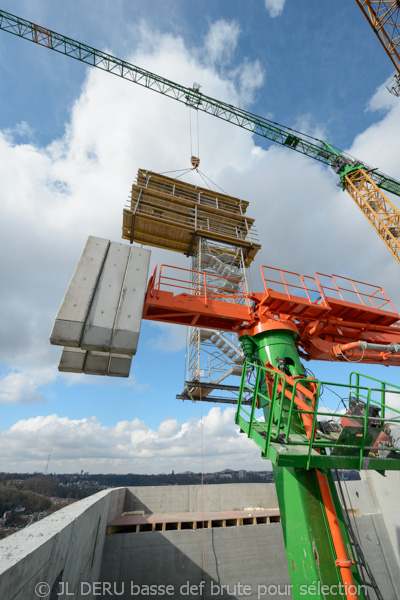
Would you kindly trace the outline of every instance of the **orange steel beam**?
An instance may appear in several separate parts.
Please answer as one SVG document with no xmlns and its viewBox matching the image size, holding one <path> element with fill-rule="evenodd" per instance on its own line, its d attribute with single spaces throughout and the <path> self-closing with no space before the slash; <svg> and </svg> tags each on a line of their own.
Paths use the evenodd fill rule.
<svg viewBox="0 0 400 600">
<path fill-rule="evenodd" d="M 291 293 L 287 272 L 281 271 L 283 282 L 275 282 L 274 286 L 284 286 L 285 292 L 277 292 L 268 286 L 272 281 L 264 279 L 265 291 L 261 293 L 248 293 L 244 285 L 241 291 L 226 289 L 225 285 L 232 284 L 235 280 L 222 277 L 215 278 L 204 272 L 193 272 L 199 279 L 194 283 L 181 278 L 188 277 L 189 270 L 175 267 L 176 273 L 164 275 L 165 270 L 174 268 L 163 265 L 159 272 L 155 271 L 149 282 L 144 305 L 143 318 L 197 327 L 237 332 L 239 336 L 246 335 L 255 336 L 267 330 L 288 329 L 294 333 L 299 346 L 309 359 L 329 361 L 336 360 L 353 360 L 368 363 L 400 365 L 400 354 L 392 352 L 388 346 L 400 344 L 400 317 L 382 288 L 338 276 L 318 274 L 313 277 L 307 276 L 312 284 L 302 292 L 299 288 L 295 291 L 304 295 L 296 296 Z M 344 357 L 335 347 L 349 345 L 347 349 L 353 353 Z M 380 346 L 363 348 L 361 342 Z M 301 390 L 305 396 L 313 396 L 309 390 Z M 305 277 L 298 276 L 304 285 Z M 335 293 L 339 298 L 326 295 Z M 313 300 L 318 291 L 320 297 Z M 350 296 L 352 301 L 344 300 Z"/>
<path fill-rule="evenodd" d="M 331 535 L 335 550 L 336 556 L 336 566 L 339 567 L 344 587 L 347 600 L 358 600 L 357 588 L 355 584 L 351 568 L 354 562 L 349 556 L 344 542 L 338 519 L 328 480 L 320 471 L 316 470 L 316 473 L 323 502 Z"/>
</svg>

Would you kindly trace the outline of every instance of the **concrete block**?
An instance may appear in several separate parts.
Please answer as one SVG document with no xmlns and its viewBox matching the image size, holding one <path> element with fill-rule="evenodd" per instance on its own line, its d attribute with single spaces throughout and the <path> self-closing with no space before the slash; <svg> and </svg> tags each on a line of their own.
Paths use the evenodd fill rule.
<svg viewBox="0 0 400 600">
<path fill-rule="evenodd" d="M 117 309 L 120 301 L 121 293 L 130 253 L 130 248 L 127 244 L 122 244 L 111 242 L 108 252 L 93 299 L 86 322 L 82 339 L 81 344 L 82 349 L 106 352 L 110 350 L 111 341 Z"/>
<path fill-rule="evenodd" d="M 88 313 L 90 308 L 110 242 L 106 239 L 90 236 L 80 258 L 57 315 L 50 337 L 51 343 L 57 345 L 79 347 Z"/>
<path fill-rule="evenodd" d="M 106 352 L 88 351 L 87 354 L 86 361 L 84 369 L 84 374 L 100 375 L 104 375 L 104 376 L 108 374 L 108 369 L 110 354 Z"/>
<path fill-rule="evenodd" d="M 117 354 L 110 354 L 110 357 L 107 374 L 110 376 L 119 377 L 129 377 L 132 360 L 132 356 Z"/>
<path fill-rule="evenodd" d="M 116 316 L 112 337 L 110 350 L 115 353 L 132 355 L 136 354 L 138 343 L 143 310 L 148 274 L 151 254 L 151 250 L 132 246 L 120 300 Z"/>
<path fill-rule="evenodd" d="M 78 348 L 63 347 L 63 349 L 58 368 L 58 370 L 62 372 L 79 373 L 83 373 L 84 369 L 87 352 Z"/>
</svg>

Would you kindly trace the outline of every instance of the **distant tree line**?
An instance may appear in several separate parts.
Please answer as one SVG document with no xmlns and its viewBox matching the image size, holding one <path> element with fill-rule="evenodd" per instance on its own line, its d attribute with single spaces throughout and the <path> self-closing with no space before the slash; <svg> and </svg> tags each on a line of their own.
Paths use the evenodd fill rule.
<svg viewBox="0 0 400 600">
<path fill-rule="evenodd" d="M 25 514 L 27 514 L 47 510 L 51 505 L 51 501 L 43 496 L 33 492 L 20 490 L 8 487 L 0 486 L 0 516 L 3 516 L 4 511 L 9 511 L 19 505 L 25 507 Z"/>
</svg>

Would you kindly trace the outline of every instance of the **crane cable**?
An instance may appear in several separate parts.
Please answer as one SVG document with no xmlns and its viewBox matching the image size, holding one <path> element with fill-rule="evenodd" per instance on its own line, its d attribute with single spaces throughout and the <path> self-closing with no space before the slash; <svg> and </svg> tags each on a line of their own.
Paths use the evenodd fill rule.
<svg viewBox="0 0 400 600">
<path fill-rule="evenodd" d="M 193 144 L 192 123 L 192 119 L 191 106 L 188 106 L 189 110 L 189 124 L 190 146 L 190 153 L 191 159 L 192 169 L 197 171 L 200 163 L 200 147 L 199 124 L 199 112 L 197 108 L 196 112 L 197 114 L 196 125 L 197 151 L 196 157 L 193 152 Z"/>
</svg>

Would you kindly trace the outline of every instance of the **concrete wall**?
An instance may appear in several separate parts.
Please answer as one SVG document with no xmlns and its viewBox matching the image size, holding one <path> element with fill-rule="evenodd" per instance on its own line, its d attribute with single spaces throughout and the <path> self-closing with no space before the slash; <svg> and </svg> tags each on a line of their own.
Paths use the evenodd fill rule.
<svg viewBox="0 0 400 600">
<path fill-rule="evenodd" d="M 166 597 L 176 600 L 204 598 L 199 585 L 203 579 L 203 531 L 182 530 L 178 531 L 133 533 L 110 535 L 106 537 L 101 575 L 101 580 L 108 583 L 118 582 L 118 592 L 124 592 L 121 599 L 143 598 L 145 594 L 132 595 L 140 590 L 144 591 L 144 586 L 157 585 L 171 586 L 172 595 Z M 280 586 L 281 596 L 291 600 L 289 573 L 286 560 L 281 524 L 271 523 L 266 525 L 205 529 L 204 536 L 205 598 L 216 600 L 222 598 L 257 598 L 259 587 L 269 585 Z M 240 585 L 249 587 L 250 594 L 243 594 L 244 588 L 240 589 Z M 268 593 L 261 598 L 271 598 Z M 188 589 L 188 584 L 195 587 Z M 223 585 L 228 587 L 221 590 Z"/>
<path fill-rule="evenodd" d="M 211 511 L 243 510 L 249 508 L 279 508 L 274 484 L 237 484 L 205 485 L 203 489 L 199 485 L 179 486 L 145 487 L 133 487 L 127 488 L 125 511 L 143 510 L 148 513 L 157 512 L 173 513 L 188 512 L 202 512 L 202 493 L 204 504 L 204 512 Z"/>
<path fill-rule="evenodd" d="M 195 531 L 188 530 L 159 532 L 127 533 L 106 536 L 100 579 L 107 585 L 114 585 L 123 600 L 141 595 L 136 593 L 145 586 L 156 585 L 172 586 L 173 596 L 167 596 L 178 600 L 203 597 L 200 583 L 203 578 L 203 543 L 206 590 L 205 598 L 212 600 L 219 598 L 270 598 L 282 596 L 292 598 L 281 524 L 275 523 L 230 528 L 206 529 Z M 400 600 L 400 571 L 379 502 L 371 491 L 369 480 L 363 475 L 362 481 L 347 481 L 343 485 L 347 506 L 359 516 L 352 518 L 352 525 L 361 542 L 362 550 L 385 600 Z M 202 512 L 201 486 L 128 487 L 124 511 L 143 510 L 147 513 L 156 512 Z M 227 484 L 204 486 L 204 511 L 238 510 L 248 508 L 277 508 L 277 502 L 274 484 Z M 392 499 L 397 497 L 396 489 L 387 492 Z M 243 594 L 244 588 L 239 588 L 247 584 L 250 594 Z M 195 587 L 191 591 L 185 587 L 188 582 Z M 371 600 L 377 597 L 371 591 Z M 221 585 L 229 586 L 221 591 Z"/>
<path fill-rule="evenodd" d="M 400 472 L 387 471 L 384 478 L 377 472 L 367 472 L 362 476 L 368 486 L 372 497 L 373 497 L 382 514 L 398 564 L 400 565 Z M 400 585 L 400 577 L 399 579 L 399 587 Z"/>
<path fill-rule="evenodd" d="M 124 505 L 126 487 L 112 490 L 106 490 L 71 505 L 9 537 L 0 542 L 0 599 L 5 600 L 36 600 L 41 596 L 51 600 L 68 598 L 67 593 L 59 595 L 59 582 L 68 582 L 69 597 L 78 600 L 83 597 L 90 600 L 93 596 L 85 594 L 87 587 L 82 586 L 81 582 L 97 581 L 99 576 L 107 522 L 120 515 Z"/>
<path fill-rule="evenodd" d="M 174 594 L 163 597 L 181 599 L 204 597 L 199 585 L 203 579 L 203 556 L 207 598 L 269 598 L 282 596 L 290 598 L 290 585 L 281 525 L 277 523 L 197 530 L 132 533 L 105 535 L 107 523 L 129 510 L 143 510 L 147 512 L 202 512 L 202 491 L 200 486 L 168 486 L 125 488 L 107 490 L 72 505 L 0 542 L 0 600 L 37 600 L 40 594 L 49 599 L 77 600 L 110 597 L 127 599 L 145 597 L 139 590 L 146 585 L 172 585 Z M 392 545 L 398 541 L 399 528 L 398 511 L 398 474 L 390 474 L 386 480 L 375 474 L 363 474 L 361 481 L 347 481 L 344 487 L 347 505 L 356 513 L 351 522 L 361 542 L 362 549 L 385 600 L 400 600 L 400 570 L 396 558 L 398 549 Z M 204 487 L 204 511 L 239 510 L 249 508 L 277 508 L 274 484 L 225 484 Z M 59 582 L 68 582 L 68 587 L 59 588 Z M 35 585 L 45 583 L 35 591 Z"/>
</svg>

